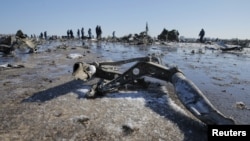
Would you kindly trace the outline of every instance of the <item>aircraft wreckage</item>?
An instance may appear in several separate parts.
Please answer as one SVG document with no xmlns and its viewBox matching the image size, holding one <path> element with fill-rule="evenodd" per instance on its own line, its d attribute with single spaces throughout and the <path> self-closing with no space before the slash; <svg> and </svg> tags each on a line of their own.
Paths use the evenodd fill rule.
<svg viewBox="0 0 250 141">
<path fill-rule="evenodd" d="M 161 60 L 157 57 L 151 55 L 145 57 L 135 58 L 113 62 L 96 62 L 90 63 L 80 62 L 76 62 L 73 67 L 73 75 L 75 79 L 80 80 L 87 81 L 94 77 L 101 78 L 99 82 L 93 85 L 91 89 L 86 95 L 89 98 L 94 98 L 99 95 L 102 95 L 108 92 L 114 91 L 123 86 L 127 84 L 135 84 L 135 82 L 141 82 L 144 76 L 148 76 L 172 83 L 174 87 L 175 92 L 182 103 L 194 116 L 204 123 L 208 125 L 216 124 L 217 125 L 235 124 L 234 120 L 225 116 L 215 108 L 207 98 L 201 91 L 193 82 L 186 78 L 182 71 L 176 67 L 169 68 L 162 64 Z M 135 64 L 123 73 L 114 71 L 107 67 L 130 63 L 132 62 L 136 62 Z"/>
<path fill-rule="evenodd" d="M 5 54 L 11 54 L 16 48 L 20 48 L 20 47 L 24 46 L 29 48 L 29 53 L 33 53 L 36 52 L 37 49 L 35 44 L 34 44 L 32 40 L 28 39 L 26 35 L 20 30 L 18 30 L 15 36 L 10 36 L 4 37 L 0 39 L 0 52 L 3 52 Z"/>
</svg>

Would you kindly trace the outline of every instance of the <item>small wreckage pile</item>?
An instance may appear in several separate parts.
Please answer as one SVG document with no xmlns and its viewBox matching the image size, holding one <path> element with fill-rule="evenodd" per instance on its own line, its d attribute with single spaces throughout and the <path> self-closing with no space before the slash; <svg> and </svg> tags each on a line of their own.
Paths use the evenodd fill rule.
<svg viewBox="0 0 250 141">
<path fill-rule="evenodd" d="M 29 49 L 29 53 L 35 53 L 37 50 L 35 43 L 26 36 L 28 35 L 26 35 L 20 30 L 18 30 L 14 36 L 7 36 L 0 38 L 0 52 L 2 52 L 6 55 L 13 54 L 13 51 L 17 48 L 23 48 L 28 47 Z"/>
<path fill-rule="evenodd" d="M 175 92 L 182 103 L 192 114 L 205 124 L 209 125 L 214 124 L 218 125 L 229 124 L 235 124 L 235 121 L 233 119 L 226 117 L 216 109 L 201 91 L 193 82 L 186 78 L 182 71 L 175 67 L 169 68 L 163 64 L 159 58 L 150 54 L 149 56 L 118 61 L 116 62 L 96 62 L 90 63 L 80 62 L 76 62 L 73 67 L 73 77 L 78 80 L 87 81 L 95 77 L 100 78 L 100 81 L 93 85 L 91 89 L 84 95 L 88 98 L 94 98 L 102 96 L 108 92 L 116 91 L 120 88 L 130 84 L 133 85 L 141 85 L 145 84 L 144 77 L 150 77 L 169 82 L 173 84 Z M 109 69 L 111 68 L 120 65 L 126 64 L 131 62 L 135 62 L 135 64 L 123 73 Z"/>
<path fill-rule="evenodd" d="M 28 39 L 27 35 L 23 34 L 24 33 L 20 30 L 19 29 L 15 35 L 16 36 L 5 36 L 1 38 L 0 39 L 0 52 L 1 52 L 5 55 L 15 55 L 14 53 L 15 49 L 20 48 L 27 48 L 29 49 L 29 53 L 33 53 L 37 52 L 36 44 L 32 40 Z M 1 65 L 0 66 L 0 70 L 2 70 L 12 68 L 20 68 L 24 67 L 23 65 L 5 64 Z"/>
<path fill-rule="evenodd" d="M 149 35 L 148 36 L 148 31 L 146 30 L 147 31 L 143 31 L 138 34 L 130 34 L 126 36 L 120 38 L 119 41 L 129 43 L 135 45 L 152 45 L 155 40 L 154 38 Z M 162 32 L 157 36 L 157 40 L 161 41 L 165 42 L 163 41 L 175 42 L 179 42 L 179 34 L 178 30 L 175 29 L 171 30 L 170 31 L 164 28 Z"/>
<path fill-rule="evenodd" d="M 175 42 L 173 41 L 178 42 L 179 42 L 179 34 L 178 30 L 172 29 L 174 30 L 168 31 L 168 30 L 164 28 L 160 35 L 157 36 L 157 39 L 161 41 L 168 41 Z"/>
</svg>

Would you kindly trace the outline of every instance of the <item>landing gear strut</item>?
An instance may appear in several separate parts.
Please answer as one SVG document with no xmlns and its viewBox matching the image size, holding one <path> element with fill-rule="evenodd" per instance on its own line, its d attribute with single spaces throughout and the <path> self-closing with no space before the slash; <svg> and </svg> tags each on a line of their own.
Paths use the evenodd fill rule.
<svg viewBox="0 0 250 141">
<path fill-rule="evenodd" d="M 72 75 L 77 79 L 81 80 L 86 81 L 95 76 L 102 79 L 96 84 L 92 88 L 87 94 L 88 97 L 94 97 L 99 94 L 103 94 L 110 91 L 114 91 L 118 88 L 127 84 L 140 80 L 143 76 L 147 76 L 152 77 L 172 83 L 175 89 L 175 92 L 182 103 L 191 113 L 199 119 L 206 124 L 235 124 L 234 120 L 226 117 L 215 108 L 195 84 L 184 76 L 184 74 L 176 67 L 169 68 L 163 65 L 161 61 L 158 57 L 152 56 L 146 56 L 148 57 L 135 58 L 114 62 L 104 62 L 98 63 L 96 62 L 88 64 L 83 62 L 79 62 L 75 63 L 73 67 L 73 71 Z M 123 73 L 117 72 L 107 68 L 107 66 L 111 66 L 111 67 L 128 63 L 132 62 L 137 62 L 133 66 Z M 110 80 L 107 82 L 104 80 Z"/>
</svg>

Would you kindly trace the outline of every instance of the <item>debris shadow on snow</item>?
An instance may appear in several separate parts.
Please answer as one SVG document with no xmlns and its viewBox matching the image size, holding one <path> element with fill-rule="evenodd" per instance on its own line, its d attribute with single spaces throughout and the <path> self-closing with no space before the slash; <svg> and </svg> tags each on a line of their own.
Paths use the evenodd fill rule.
<svg viewBox="0 0 250 141">
<path fill-rule="evenodd" d="M 53 87 L 43 91 L 38 91 L 40 92 L 35 93 L 31 96 L 21 101 L 24 102 L 44 102 L 57 98 L 57 97 L 65 95 L 71 92 L 72 92 L 78 95 L 78 98 L 80 98 L 84 97 L 84 93 L 80 91 L 77 90 L 77 89 L 85 87 L 85 88 L 89 88 L 91 86 L 86 85 L 82 85 L 84 84 L 80 81 L 78 80 L 74 80 L 67 82 L 63 84 Z"/>
<path fill-rule="evenodd" d="M 198 121 L 181 112 L 180 112 L 178 104 L 173 106 L 173 100 L 170 98 L 168 93 L 160 92 L 157 90 L 152 90 L 145 91 L 145 89 L 133 91 L 128 91 L 124 93 L 110 93 L 99 98 L 115 98 L 117 99 L 122 98 L 126 99 L 127 98 L 137 99 L 138 98 L 143 98 L 145 101 L 145 107 L 149 108 L 156 113 L 175 124 L 183 132 L 184 136 L 184 141 L 194 140 L 206 140 L 206 125 L 205 125 Z M 50 88 L 46 90 L 35 93 L 31 96 L 23 100 L 22 102 L 45 102 L 67 94 L 71 92 L 77 95 L 79 99 L 84 97 L 86 92 L 80 90 L 88 90 L 91 86 L 86 83 L 80 83 L 79 80 L 73 80 L 66 83 Z M 199 136 L 199 138 L 196 137 Z"/>
</svg>

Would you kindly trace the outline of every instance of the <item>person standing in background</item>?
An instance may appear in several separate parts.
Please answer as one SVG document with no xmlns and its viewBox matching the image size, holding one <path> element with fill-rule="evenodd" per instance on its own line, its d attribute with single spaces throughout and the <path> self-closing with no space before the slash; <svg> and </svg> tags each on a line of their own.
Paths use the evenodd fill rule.
<svg viewBox="0 0 250 141">
<path fill-rule="evenodd" d="M 203 28 L 202 28 L 199 34 L 200 38 L 200 42 L 203 43 L 204 41 L 205 32 Z"/>
</svg>

